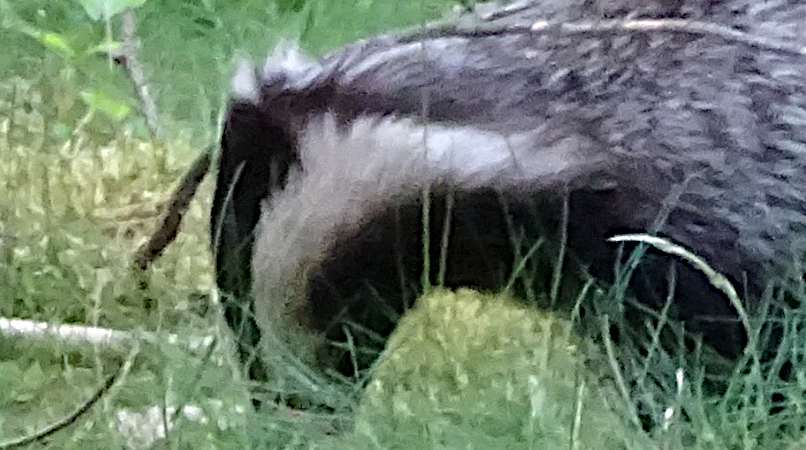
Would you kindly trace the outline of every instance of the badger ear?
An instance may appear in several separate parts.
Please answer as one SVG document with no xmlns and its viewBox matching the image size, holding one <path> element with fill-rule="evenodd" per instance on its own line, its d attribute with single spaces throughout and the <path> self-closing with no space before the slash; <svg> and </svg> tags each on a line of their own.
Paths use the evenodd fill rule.
<svg viewBox="0 0 806 450">
<path fill-rule="evenodd" d="M 296 84 L 320 72 L 322 67 L 317 60 L 299 50 L 299 42 L 286 39 L 282 39 L 277 43 L 271 55 L 267 57 L 262 68 L 261 79 L 265 84 L 285 83 Z"/>
<path fill-rule="evenodd" d="M 255 104 L 259 104 L 262 87 L 271 86 L 280 90 L 304 84 L 321 72 L 322 66 L 317 60 L 301 52 L 297 42 L 285 39 L 278 42 L 271 54 L 267 57 L 260 69 L 256 67 L 254 63 L 246 58 L 240 58 L 237 62 L 237 67 L 230 81 L 230 88 L 232 100 Z"/>
<path fill-rule="evenodd" d="M 237 101 L 255 104 L 259 104 L 259 83 L 257 70 L 252 62 L 242 57 L 238 62 L 238 66 L 233 75 L 230 82 L 230 88 L 232 100 Z"/>
</svg>

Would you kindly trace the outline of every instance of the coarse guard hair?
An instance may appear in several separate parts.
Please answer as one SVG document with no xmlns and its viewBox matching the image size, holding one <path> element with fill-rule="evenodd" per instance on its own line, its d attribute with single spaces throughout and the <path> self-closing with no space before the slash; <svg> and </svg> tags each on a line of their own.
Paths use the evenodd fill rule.
<svg viewBox="0 0 806 450">
<path fill-rule="evenodd" d="M 260 67 L 244 62 L 231 81 L 233 95 L 224 127 L 211 223 L 218 279 L 228 322 L 235 330 L 252 379 L 266 380 L 266 366 L 248 356 L 263 339 L 265 353 L 280 344 L 290 346 L 306 363 L 348 374 L 369 366 L 399 317 L 428 283 L 496 290 L 511 286 L 547 307 L 561 307 L 538 293 L 550 291 L 551 277 L 540 267 L 553 260 L 534 256 L 525 271 L 531 275 L 513 283 L 513 267 L 538 246 L 554 258 L 560 249 L 568 251 L 566 265 L 605 282 L 613 281 L 621 248 L 606 241 L 618 232 L 643 232 L 664 236 L 690 249 L 738 284 L 750 311 L 769 281 L 799 281 L 802 274 L 793 269 L 806 250 L 806 123 L 805 4 L 785 1 L 717 0 L 638 1 L 632 0 L 535 0 L 489 9 L 415 31 L 357 41 L 316 60 L 285 43 Z M 648 251 L 628 284 L 641 306 L 626 308 L 636 328 L 643 328 L 642 310 L 659 310 L 674 286 L 673 316 L 725 356 L 738 356 L 748 339 L 731 304 L 702 274 L 685 264 L 677 264 L 677 283 L 670 287 L 668 274 L 675 257 Z"/>
</svg>

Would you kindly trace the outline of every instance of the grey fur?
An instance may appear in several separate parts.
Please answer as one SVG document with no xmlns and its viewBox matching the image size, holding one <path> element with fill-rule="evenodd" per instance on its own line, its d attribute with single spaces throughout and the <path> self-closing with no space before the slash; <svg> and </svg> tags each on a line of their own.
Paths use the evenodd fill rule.
<svg viewBox="0 0 806 450">
<path fill-rule="evenodd" d="M 515 196 L 545 195 L 549 199 L 571 192 L 571 228 L 589 231 L 569 236 L 570 248 L 595 267 L 610 267 L 615 253 L 603 242 L 611 228 L 659 232 L 686 246 L 737 281 L 748 276 L 751 299 L 769 279 L 795 279 L 788 271 L 806 252 L 806 58 L 797 50 L 805 46 L 806 5 L 795 2 L 738 0 L 713 1 L 537 0 L 498 15 L 488 12 L 460 28 L 435 28 L 422 34 L 436 37 L 382 36 L 354 43 L 299 69 L 270 63 L 237 82 L 250 88 L 240 99 L 256 106 L 291 138 L 300 171 L 265 202 L 256 234 L 252 272 L 256 315 L 263 331 L 293 345 L 313 363 L 324 334 L 311 326 L 310 282 L 339 250 L 389 205 L 417 198 L 422 187 L 447 184 L 463 193 L 486 187 Z M 729 306 L 715 293 L 703 292 L 702 306 L 695 297 L 680 305 L 696 316 L 712 311 L 717 316 L 731 315 Z M 696 21 L 707 27 L 663 26 L 596 28 L 596 22 L 606 20 Z M 570 32 L 558 24 L 585 24 L 587 31 Z M 589 202 L 574 204 L 576 192 Z"/>
</svg>

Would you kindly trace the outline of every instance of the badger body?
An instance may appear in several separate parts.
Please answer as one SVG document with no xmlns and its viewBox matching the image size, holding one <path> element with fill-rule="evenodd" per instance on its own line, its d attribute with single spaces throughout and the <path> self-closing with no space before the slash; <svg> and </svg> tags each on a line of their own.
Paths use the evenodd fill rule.
<svg viewBox="0 0 806 450">
<path fill-rule="evenodd" d="M 211 223 L 218 279 L 229 324 L 237 331 L 244 359 L 260 340 L 289 344 L 305 360 L 324 369 L 355 370 L 354 360 L 332 341 L 352 340 L 358 347 L 380 345 L 426 282 L 493 290 L 509 285 L 514 265 L 543 236 L 556 245 L 565 234 L 568 259 L 603 281 L 611 281 L 619 249 L 606 240 L 617 232 L 649 232 L 685 245 L 739 285 L 749 310 L 768 282 L 798 280 L 794 264 L 806 253 L 806 58 L 797 49 L 806 44 L 801 28 L 806 18 L 806 5 L 782 1 L 544 1 L 526 2 L 474 18 L 453 29 L 436 28 L 405 35 L 376 37 L 347 45 L 321 59 L 309 59 L 282 45 L 260 68 L 245 63 L 233 78 L 233 97 L 225 123 Z M 723 354 L 737 355 L 747 340 L 730 303 L 692 268 L 679 264 L 673 315 Z M 670 256 L 649 253 L 630 283 L 631 290 L 644 305 L 659 310 L 666 293 Z M 520 282 L 523 291 L 547 289 L 550 280 L 535 275 L 532 287 Z M 259 360 L 250 362 L 251 377 L 261 380 L 268 376 Z M 375 353 L 358 354 L 359 369 L 370 365 Z M 559 245 L 545 246 L 553 256 Z"/>
</svg>

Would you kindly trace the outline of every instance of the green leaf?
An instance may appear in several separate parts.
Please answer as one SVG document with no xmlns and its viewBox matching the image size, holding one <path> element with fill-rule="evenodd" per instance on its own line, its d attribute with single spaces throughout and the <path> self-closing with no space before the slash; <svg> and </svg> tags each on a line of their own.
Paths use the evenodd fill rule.
<svg viewBox="0 0 806 450">
<path fill-rule="evenodd" d="M 63 57 L 68 58 L 73 57 L 76 53 L 64 35 L 53 32 L 42 31 L 36 28 L 24 21 L 16 17 L 7 18 L 2 22 L 2 28 L 6 28 L 26 35 L 36 40 L 48 49 L 53 51 Z"/>
<path fill-rule="evenodd" d="M 91 108 L 101 112 L 107 115 L 115 121 L 120 121 L 126 118 L 131 112 L 131 108 L 126 104 L 121 101 L 110 97 L 103 92 L 99 91 L 85 91 L 81 93 L 81 97 L 86 104 Z"/>
<path fill-rule="evenodd" d="M 67 41 L 64 36 L 53 32 L 41 32 L 36 38 L 47 48 L 66 58 L 72 58 L 76 53 Z"/>
<path fill-rule="evenodd" d="M 110 18 L 128 9 L 134 9 L 144 4 L 148 0 L 79 0 L 79 2 L 83 7 L 87 14 L 92 20 L 97 21 L 104 19 Z"/>
</svg>

